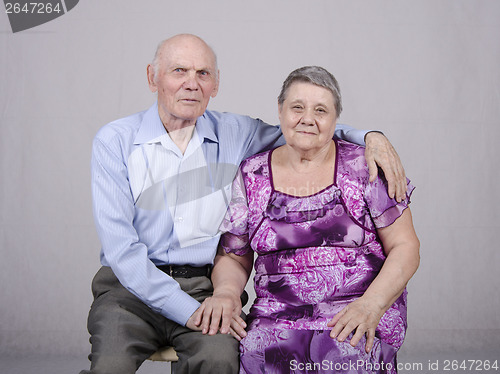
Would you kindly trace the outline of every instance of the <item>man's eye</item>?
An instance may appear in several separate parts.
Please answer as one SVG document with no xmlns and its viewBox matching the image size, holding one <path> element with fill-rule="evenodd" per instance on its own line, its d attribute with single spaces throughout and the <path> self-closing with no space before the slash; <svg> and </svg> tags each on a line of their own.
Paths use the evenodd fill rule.
<svg viewBox="0 0 500 374">
<path fill-rule="evenodd" d="M 175 67 L 174 72 L 179 72 L 177 73 L 182 72 L 185 70 L 182 68 L 176 68 Z"/>
<path fill-rule="evenodd" d="M 208 76 L 209 74 L 209 72 L 207 71 L 199 71 L 199 74 L 202 76 Z"/>
</svg>

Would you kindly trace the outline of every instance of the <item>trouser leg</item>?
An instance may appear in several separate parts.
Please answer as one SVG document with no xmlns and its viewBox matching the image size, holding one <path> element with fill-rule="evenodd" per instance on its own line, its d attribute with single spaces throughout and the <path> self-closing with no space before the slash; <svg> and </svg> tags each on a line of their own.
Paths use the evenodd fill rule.
<svg viewBox="0 0 500 374">
<path fill-rule="evenodd" d="M 217 334 L 212 336 L 206 335 L 191 330 L 189 331 L 183 331 L 174 339 L 173 343 L 180 361 L 171 364 L 176 374 L 201 373 L 228 374 L 237 374 L 239 371 L 239 351 L 238 353 L 239 342 L 230 335 Z"/>
<path fill-rule="evenodd" d="M 212 336 L 193 331 L 172 321 L 153 311 L 121 285 L 109 267 L 102 267 L 95 276 L 92 287 L 94 295 L 94 302 L 89 313 L 88 328 L 91 335 L 92 352 L 90 356 L 92 369 L 79 374 L 133 374 L 142 363 L 158 348 L 165 345 L 173 345 L 180 360 L 172 364 L 176 374 L 205 373 L 238 373 L 239 367 L 238 341 L 230 335 L 219 334 Z M 184 291 L 200 302 L 213 294 L 212 283 L 208 277 L 195 277 L 193 278 L 176 278 Z"/>
<path fill-rule="evenodd" d="M 213 336 L 205 335 L 200 332 L 191 330 L 183 326 L 177 325 L 169 331 L 170 338 L 179 358 L 178 362 L 172 364 L 173 371 L 177 374 L 200 373 L 235 374 L 239 372 L 239 351 L 238 353 L 239 342 L 230 335 L 223 335 L 219 333 Z M 205 277 L 196 277 L 198 278 L 181 279 L 177 279 L 183 289 L 196 299 L 201 302 L 207 297 L 212 295 L 213 291 L 212 285 L 209 279 Z"/>
<path fill-rule="evenodd" d="M 153 311 L 122 286 L 109 267 L 102 267 L 96 275 L 92 285 L 94 300 L 88 318 L 88 329 L 91 336 L 90 340 L 92 347 L 92 351 L 89 357 L 91 361 L 91 371 L 82 371 L 81 374 L 134 374 L 139 367 L 162 344 L 163 337 L 161 331 L 156 328 L 165 318 Z"/>
</svg>

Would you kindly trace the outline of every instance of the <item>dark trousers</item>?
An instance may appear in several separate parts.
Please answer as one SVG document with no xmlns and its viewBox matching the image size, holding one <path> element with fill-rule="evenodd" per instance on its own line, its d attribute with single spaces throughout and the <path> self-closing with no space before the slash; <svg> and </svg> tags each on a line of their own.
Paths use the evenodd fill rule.
<svg viewBox="0 0 500 374">
<path fill-rule="evenodd" d="M 160 347 L 170 345 L 174 347 L 180 360 L 171 364 L 176 373 L 237 373 L 239 369 L 238 341 L 230 335 L 218 334 L 211 336 L 191 330 L 168 319 L 152 310 L 122 286 L 109 267 L 102 267 L 95 276 L 92 285 L 94 300 L 88 318 L 88 328 L 92 350 L 89 356 L 91 363 L 90 371 L 81 371 L 80 374 L 133 374 L 146 359 Z M 200 302 L 212 295 L 213 289 L 210 279 L 204 276 L 189 278 L 176 278 L 182 289 Z"/>
</svg>

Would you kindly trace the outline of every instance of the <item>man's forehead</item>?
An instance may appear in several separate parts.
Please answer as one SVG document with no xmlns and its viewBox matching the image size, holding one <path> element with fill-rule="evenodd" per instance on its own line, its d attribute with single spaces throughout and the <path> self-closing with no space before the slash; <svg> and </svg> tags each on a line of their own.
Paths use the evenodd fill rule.
<svg viewBox="0 0 500 374">
<path fill-rule="evenodd" d="M 214 63 L 203 61 L 192 60 L 180 58 L 166 58 L 164 65 L 167 67 L 175 68 L 179 67 L 198 71 L 201 70 L 214 70 L 215 68 Z"/>
<path fill-rule="evenodd" d="M 215 59 L 213 55 L 210 51 L 195 50 L 184 48 L 180 48 L 176 49 L 172 48 L 165 50 L 162 54 L 162 59 L 165 66 L 172 67 L 180 67 L 198 70 L 215 70 Z"/>
</svg>

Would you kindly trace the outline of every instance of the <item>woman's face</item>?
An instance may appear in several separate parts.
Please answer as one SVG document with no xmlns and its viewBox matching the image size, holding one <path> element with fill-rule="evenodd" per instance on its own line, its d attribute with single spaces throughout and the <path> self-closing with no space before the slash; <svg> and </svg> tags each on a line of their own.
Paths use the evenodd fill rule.
<svg viewBox="0 0 500 374">
<path fill-rule="evenodd" d="M 308 152 L 309 151 L 319 150 L 324 147 L 329 146 L 334 134 L 337 116 L 335 108 L 335 101 L 332 93 L 327 89 L 310 83 L 302 82 L 295 82 L 288 89 L 285 100 L 279 107 L 279 118 L 283 134 L 288 145 L 300 151 Z"/>
</svg>

